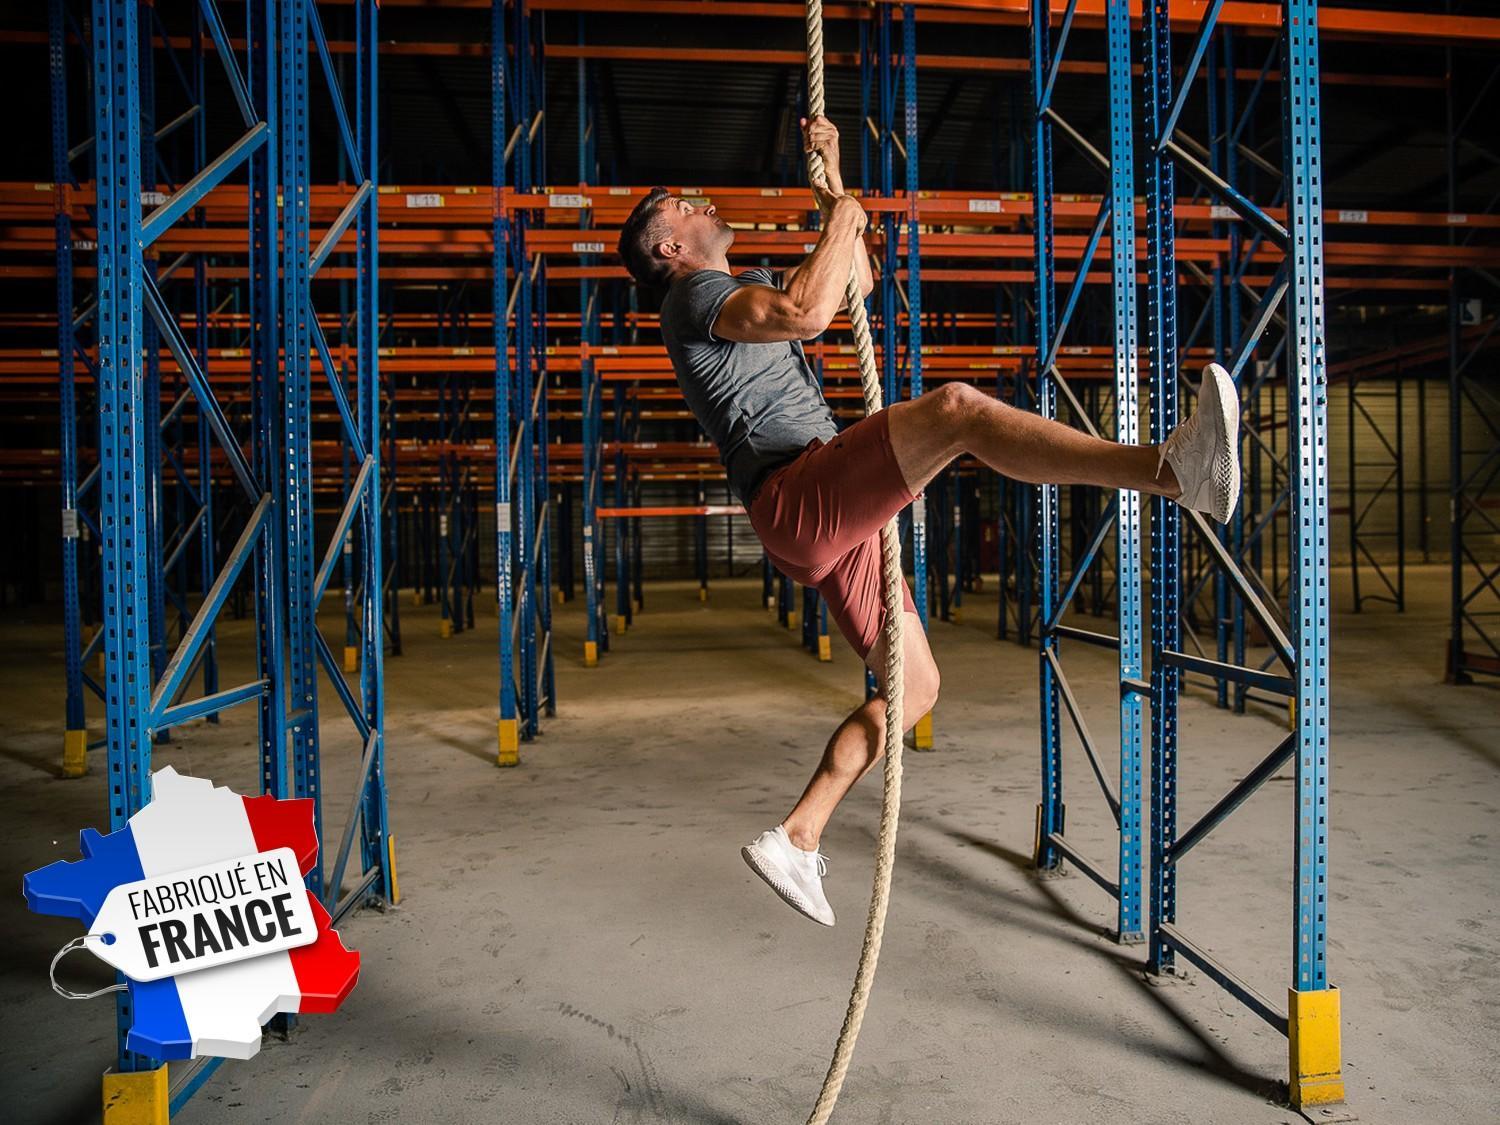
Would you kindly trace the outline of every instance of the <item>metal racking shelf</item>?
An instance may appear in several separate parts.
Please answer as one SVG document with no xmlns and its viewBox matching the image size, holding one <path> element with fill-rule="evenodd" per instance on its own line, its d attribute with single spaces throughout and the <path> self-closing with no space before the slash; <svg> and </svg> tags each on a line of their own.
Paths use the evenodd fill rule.
<svg viewBox="0 0 1500 1125">
<path fill-rule="evenodd" d="M 1298 915 L 1296 982 L 1287 1014 L 1263 999 L 1176 927 L 1175 863 L 1288 757 L 1297 756 L 1299 801 L 1326 801 L 1327 516 L 1326 421 L 1319 395 L 1330 379 L 1321 349 L 1322 293 L 1382 292 L 1409 304 L 1450 296 L 1451 336 L 1341 363 L 1352 419 L 1408 365 L 1448 365 L 1455 520 L 1451 668 L 1455 680 L 1500 667 L 1488 624 L 1495 575 L 1466 552 L 1467 537 L 1492 533 L 1494 445 L 1467 449 L 1462 434 L 1496 433 L 1491 396 L 1472 358 L 1495 345 L 1493 317 L 1468 325 L 1459 292 L 1497 267 L 1499 215 L 1459 212 L 1455 182 L 1445 211 L 1324 210 L 1315 181 L 1290 179 L 1239 144 L 1257 101 L 1281 90 L 1288 116 L 1286 169 L 1316 170 L 1319 139 L 1291 119 L 1329 85 L 1449 91 L 1450 146 L 1476 116 L 1438 76 L 1318 72 L 1311 26 L 1328 38 L 1397 38 L 1449 47 L 1500 42 L 1500 19 L 1322 8 L 1308 0 L 1162 2 L 1143 14 L 1118 0 L 887 0 L 825 12 L 857 25 L 861 45 L 829 61 L 860 72 L 862 180 L 880 281 L 871 303 L 889 402 L 939 380 L 968 380 L 1005 399 L 1126 438 L 1144 379 L 1157 440 L 1176 418 L 1179 368 L 1230 359 L 1245 399 L 1246 504 L 1227 530 L 1182 536 L 1175 510 L 1159 504 L 1151 524 L 1151 676 L 1143 671 L 1139 510 L 1002 485 L 1000 634 L 1040 644 L 1044 793 L 1039 864 L 1070 858 L 1118 898 L 1117 934 L 1149 936 L 1151 966 L 1165 976 L 1180 954 L 1285 1032 L 1309 1006 L 1330 1004 L 1317 903 Z M 643 188 L 601 184 L 593 121 L 603 104 L 589 68 L 603 60 L 664 57 L 664 48 L 589 41 L 583 12 L 802 19 L 803 7 L 788 0 L 460 0 L 491 15 L 491 43 L 384 43 L 377 53 L 490 57 L 492 182 L 484 185 L 377 184 L 371 157 L 347 185 L 305 185 L 291 220 L 332 230 L 316 281 L 374 287 L 377 251 L 387 283 L 489 288 L 491 310 L 447 311 L 318 316 L 285 280 L 256 306 L 256 258 L 241 262 L 251 189 L 223 182 L 154 241 L 161 254 L 192 262 L 195 298 L 176 318 L 229 426 L 248 432 L 267 408 L 303 437 L 288 487 L 301 503 L 284 550 L 306 563 L 314 513 L 362 533 L 372 479 L 387 522 L 425 521 L 406 551 L 452 629 L 471 624 L 487 490 L 494 488 L 499 663 L 497 760 L 510 765 L 554 708 L 551 592 L 572 589 L 572 496 L 579 497 L 589 664 L 609 650 L 608 546 L 614 540 L 617 633 L 641 606 L 643 520 L 693 519 L 701 588 L 707 593 L 706 523 L 736 510 L 710 501 L 723 473 L 701 442 L 651 441 L 652 425 L 689 420 L 662 349 L 638 341 L 655 326 L 604 254 Z M 1104 82 L 1111 96 L 1106 194 L 1057 194 L 1048 183 L 1051 137 L 1078 135 L 1052 113 L 1036 125 L 1046 137 L 1030 191 L 920 191 L 914 94 L 918 70 L 1029 75 L 1033 112 L 1056 83 Z M 1121 788 L 1105 797 L 1120 822 L 1119 871 L 1106 875 L 1069 845 L 1061 798 L 1061 713 L 1071 708 L 1060 643 L 1105 637 L 1061 619 L 1084 606 L 1119 617 Z M 1220 705 L 1293 698 L 1293 733 L 1187 833 L 1176 834 L 1177 700 L 1188 674 L 1214 687 Z M 234 458 L 208 441 L 215 420 L 169 385 L 142 398 L 168 424 L 160 439 L 174 501 L 158 560 L 162 603 L 190 588 L 188 531 L 212 544 L 246 514 Z M 57 353 L 0 351 L 0 400 L 41 410 L 59 386 L 63 451 L 4 450 L 0 480 L 70 482 L 81 528 L 92 518 L 80 502 L 77 397 L 111 392 L 73 316 L 59 315 Z M 51 187 L 0 185 L 0 237 L 19 258 L 0 277 L 57 279 L 62 310 L 97 276 L 80 255 L 98 202 L 60 162 Z M 935 482 L 907 525 L 920 610 L 958 611 L 969 575 L 976 475 L 963 464 Z M 813 232 L 811 195 L 798 187 L 681 186 L 744 227 L 737 250 L 770 262 L 803 255 Z M 578 184 L 543 186 L 546 57 L 574 62 L 580 94 Z M 242 346 L 266 300 L 307 312 L 293 401 L 267 403 L 265 345 Z M 917 52 L 917 22 L 1032 27 L 1032 58 L 997 59 Z M 353 326 L 372 332 L 355 372 L 358 406 L 310 377 L 317 337 Z M 374 39 L 328 40 L 319 31 L 302 62 L 278 57 L 271 85 L 305 91 L 307 67 L 349 58 L 374 81 Z M 766 574 L 767 601 L 812 651 L 828 651 L 820 606 Z M 1069 318 L 1056 316 L 1057 286 L 1109 316 L 1081 317 L 1073 338 L 1130 340 L 1140 333 L 1135 286 L 1149 293 L 1146 347 L 1060 346 Z M 923 305 L 923 287 L 947 283 L 993 288 L 996 311 L 948 318 Z M 837 412 L 853 403 L 852 356 L 827 341 L 808 350 Z M 193 49 L 195 64 L 258 49 L 222 36 L 170 36 L 160 29 L 160 51 Z M 1140 842 L 1142 702 L 1150 702 L 1153 788 L 1149 847 Z M 1133 198 L 1130 121 L 1137 111 L 1148 128 L 1146 198 Z M 1208 144 L 1162 126 L 1190 99 L 1207 101 Z M 1299 878 L 1323 878 L 1325 835 L 1298 834 Z M 580 13 L 576 43 L 548 42 L 541 21 L 550 12 Z M 270 122 L 264 152 L 295 165 L 297 141 Z M 799 66 L 801 53 L 734 49 L 735 61 Z M 1354 514 L 1370 501 L 1352 482 L 1348 505 L 1355 558 L 1369 538 Z M 193 381 L 171 348 L 147 349 L 165 377 Z M 400 644 L 393 598 L 383 627 L 348 630 L 354 648 L 383 630 Z M 61 19 L 49 38 L 57 58 L 85 36 Z M 366 424 L 385 378 L 396 419 Z M 1172 33 L 1192 36 L 1185 74 L 1171 68 Z M 681 481 L 680 503 L 655 502 L 642 485 Z M 1369 435 L 1399 475 L 1401 437 Z M 318 640 L 284 608 L 280 626 L 303 647 Z M 295 0 L 260 0 L 255 10 L 297 21 Z M 1101 59 L 1077 57 L 1087 31 L 1109 48 Z M 394 584 L 377 566 L 349 592 Z M 250 299 L 224 307 L 197 295 L 238 291 Z M 68 653 L 87 656 L 76 611 Z M 69 668 L 68 730 L 75 729 L 75 672 Z M 1146 75 L 1140 108 L 1131 105 L 1131 79 Z M 320 653 L 286 675 L 304 684 Z M 1132 28 L 1143 28 L 1140 59 L 1130 59 Z M 196 480 L 207 514 L 198 517 L 189 501 Z M 74 585 L 91 584 L 91 568 L 74 565 Z M 396 494 L 390 468 L 399 457 L 404 492 Z M 201 113 L 162 126 L 201 128 Z M 1384 584 L 1400 600 L 1400 564 Z M 1317 262 L 1282 250 L 1317 246 Z M 574 293 L 579 311 L 548 310 Z M 1026 294 L 1045 269 L 1029 317 Z"/>
</svg>

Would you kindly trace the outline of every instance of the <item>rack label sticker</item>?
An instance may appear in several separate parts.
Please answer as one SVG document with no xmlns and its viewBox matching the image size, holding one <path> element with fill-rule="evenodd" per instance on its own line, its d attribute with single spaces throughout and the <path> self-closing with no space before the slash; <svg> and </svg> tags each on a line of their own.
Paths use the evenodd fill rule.
<svg viewBox="0 0 1500 1125">
<path fill-rule="evenodd" d="M 65 539 L 79 539 L 79 521 L 77 509 L 72 508 L 62 508 L 62 534 Z"/>
<path fill-rule="evenodd" d="M 140 197 L 142 205 L 153 206 L 159 206 L 165 203 L 168 197 L 164 192 L 153 190 L 143 190 Z"/>
<path fill-rule="evenodd" d="M 79 239 L 72 242 L 72 249 L 75 251 L 93 251 L 97 249 L 97 244 L 94 240 L 84 239 Z"/>
<path fill-rule="evenodd" d="M 631 194 L 631 189 L 627 187 L 609 187 L 609 195 L 620 195 L 627 196 Z"/>
<path fill-rule="evenodd" d="M 552 208 L 562 208 L 577 209 L 589 206 L 589 201 L 587 197 L 581 194 L 574 193 L 572 194 L 556 194 L 549 196 L 548 206 Z"/>
<path fill-rule="evenodd" d="M 1210 218 L 1214 220 L 1236 221 L 1239 217 L 1238 213 L 1232 207 L 1217 204 L 1210 206 Z"/>
<path fill-rule="evenodd" d="M 968 204 L 968 210 L 972 213 L 999 213 L 1003 211 L 1002 201 L 998 199 L 969 199 Z"/>
<path fill-rule="evenodd" d="M 572 242 L 572 251 L 575 253 L 589 253 L 596 254 L 605 252 L 606 246 L 605 242 Z"/>
<path fill-rule="evenodd" d="M 512 521 L 512 504 L 508 502 L 497 502 L 495 509 L 498 529 L 503 532 L 507 532 L 511 529 Z"/>
<path fill-rule="evenodd" d="M 1446 217 L 1447 223 L 1451 225 L 1463 225 L 1468 223 L 1468 215 L 1461 213 L 1448 213 Z"/>
<path fill-rule="evenodd" d="M 779 197 L 783 195 L 782 189 L 776 188 L 762 188 L 759 194 L 763 197 Z"/>
<path fill-rule="evenodd" d="M 1369 219 L 1369 215 L 1367 210 L 1339 210 L 1337 213 L 1337 221 L 1341 223 L 1348 223 L 1361 224 L 1368 223 Z"/>
<path fill-rule="evenodd" d="M 134 980 L 143 982 L 205 969 L 308 945 L 317 940 L 317 929 L 294 849 L 284 847 L 118 885 L 108 893 L 89 933 L 100 939 L 89 946 L 101 959 Z"/>
<path fill-rule="evenodd" d="M 441 208 L 446 204 L 443 195 L 436 193 L 410 193 L 405 196 L 405 204 L 408 209 L 424 209 Z"/>
</svg>

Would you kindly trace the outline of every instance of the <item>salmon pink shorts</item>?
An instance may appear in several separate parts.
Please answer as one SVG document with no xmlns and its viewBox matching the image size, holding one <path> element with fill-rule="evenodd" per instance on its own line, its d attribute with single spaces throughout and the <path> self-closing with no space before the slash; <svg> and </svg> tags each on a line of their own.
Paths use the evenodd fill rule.
<svg viewBox="0 0 1500 1125">
<path fill-rule="evenodd" d="M 748 508 L 749 519 L 773 565 L 792 580 L 819 590 L 840 630 L 863 661 L 876 643 L 884 624 L 879 536 L 882 526 L 914 498 L 906 483 L 891 446 L 888 411 L 882 410 L 854 424 L 827 443 L 815 437 L 794 460 L 774 470 L 758 488 Z M 905 610 L 916 612 L 908 583 L 902 580 Z"/>
</svg>

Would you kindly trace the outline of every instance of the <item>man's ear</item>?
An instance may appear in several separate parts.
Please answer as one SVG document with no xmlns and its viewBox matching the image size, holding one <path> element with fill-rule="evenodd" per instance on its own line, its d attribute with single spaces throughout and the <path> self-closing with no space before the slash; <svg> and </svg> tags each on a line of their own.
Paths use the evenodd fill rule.
<svg viewBox="0 0 1500 1125">
<path fill-rule="evenodd" d="M 669 240 L 657 243 L 653 248 L 653 252 L 658 256 L 665 259 L 671 259 L 677 257 L 681 250 L 681 243 Z"/>
</svg>

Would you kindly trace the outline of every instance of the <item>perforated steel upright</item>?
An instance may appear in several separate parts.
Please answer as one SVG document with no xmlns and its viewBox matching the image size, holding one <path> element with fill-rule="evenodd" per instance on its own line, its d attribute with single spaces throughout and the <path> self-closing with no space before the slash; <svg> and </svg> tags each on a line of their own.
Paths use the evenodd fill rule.
<svg viewBox="0 0 1500 1125">
<path fill-rule="evenodd" d="M 308 314 L 311 198 L 308 106 L 307 51 L 288 49 L 288 45 L 308 43 L 307 0 L 279 0 L 281 127 L 278 137 L 281 193 L 283 369 L 282 426 L 284 469 L 284 497 L 280 506 L 285 530 L 289 676 L 288 726 L 291 741 L 293 794 L 314 799 L 316 828 L 322 837 L 316 646 L 314 579 L 314 501 L 312 485 L 311 334 Z M 314 872 L 312 890 L 321 892 L 321 872 Z"/>
<path fill-rule="evenodd" d="M 149 800 L 152 674 L 149 642 L 148 543 L 138 529 L 145 528 L 149 479 L 140 469 L 146 457 L 142 370 L 141 236 L 139 147 L 138 18 L 136 0 L 93 0 L 92 23 L 98 294 L 100 513 L 103 583 L 102 629 L 105 661 L 107 785 L 110 830 L 117 831 Z M 156 1070 L 154 1061 L 126 1049 L 125 1042 L 133 1017 L 129 992 L 117 993 L 118 1073 Z"/>
<path fill-rule="evenodd" d="M 915 5 L 908 3 L 902 7 L 902 50 L 905 156 L 907 300 L 908 325 L 907 358 L 910 398 L 915 399 L 923 393 L 922 360 L 922 315 L 920 259 L 919 190 L 919 139 L 916 28 L 917 19 Z M 928 628 L 929 604 L 929 557 L 927 525 L 927 498 L 919 495 L 911 504 L 913 597 L 924 633 Z M 917 718 L 912 734 L 915 748 L 921 750 L 933 749 L 933 720 L 930 712 Z M 887 404 L 900 400 L 899 392 Z"/>
<path fill-rule="evenodd" d="M 379 0 L 358 0 L 356 7 L 356 149 L 364 176 L 360 191 L 366 191 L 356 222 L 356 357 L 358 376 L 358 435 L 366 452 L 367 481 L 359 507 L 362 577 L 360 682 L 363 725 L 369 730 L 361 763 L 362 783 L 355 788 L 355 801 L 360 807 L 361 880 L 346 893 L 340 884 L 355 817 L 351 810 L 327 896 L 333 911 L 343 912 L 367 898 L 392 905 L 398 901 L 395 862 L 395 838 L 389 829 L 385 772 L 384 655 L 385 581 L 381 449 L 383 396 L 379 367 L 380 305 L 379 264 Z M 331 66 L 326 73 L 338 106 L 343 100 L 332 79 Z M 329 547 L 337 550 L 338 536 Z"/>
<path fill-rule="evenodd" d="M 1474 284 L 1483 276 L 1493 285 L 1491 273 L 1454 266 L 1449 273 L 1448 344 L 1448 399 L 1450 528 L 1449 609 L 1446 679 L 1453 684 L 1468 684 L 1477 675 L 1500 676 L 1500 566 L 1487 560 L 1481 543 L 1496 532 L 1497 519 L 1492 515 L 1500 473 L 1500 395 L 1496 392 L 1492 365 L 1483 369 L 1475 362 L 1500 327 L 1500 314 L 1483 315 L 1485 296 L 1471 297 L 1470 293 L 1488 294 L 1488 287 Z M 1458 154 L 1494 81 L 1494 73 L 1466 108 L 1457 101 L 1461 54 L 1450 47 L 1446 50 L 1447 202 L 1450 245 L 1457 247 L 1473 241 L 1468 214 L 1460 211 Z M 1493 214 L 1500 200 L 1491 196 L 1483 212 Z"/>
<path fill-rule="evenodd" d="M 582 448 L 581 521 L 586 621 L 584 656 L 586 666 L 596 666 L 601 653 L 608 650 L 608 634 L 603 605 L 603 537 L 597 513 L 601 497 L 603 453 L 603 408 L 602 385 L 595 363 L 594 349 L 601 343 L 599 283 L 585 274 L 579 281 L 580 333 L 581 355 L 580 372 Z M 576 64 L 578 108 L 577 132 L 579 185 L 584 187 L 598 182 L 597 137 L 594 115 L 596 103 L 587 59 L 579 58 Z M 585 230 L 592 226 L 592 208 L 580 208 L 580 226 Z M 585 39 L 586 15 L 577 15 L 580 46 Z M 585 267 L 597 263 L 598 255 L 586 252 L 581 259 Z"/>
<path fill-rule="evenodd" d="M 508 371 L 509 413 L 517 416 L 504 443 L 509 461 L 496 470 L 511 475 L 514 507 L 503 514 L 514 521 L 510 547 L 515 608 L 509 623 L 515 661 L 506 663 L 502 645 L 501 675 L 515 677 L 517 740 L 529 740 L 539 732 L 542 715 L 555 713 L 556 697 L 551 633 L 549 497 L 548 488 L 545 310 L 546 282 L 542 255 L 529 255 L 525 236 L 532 219 L 526 208 L 511 212 L 505 241 L 513 288 L 505 305 L 497 306 L 497 333 L 511 332 L 503 347 L 497 334 L 497 370 Z M 543 158 L 543 115 L 542 16 L 528 10 L 524 0 L 515 0 L 508 15 L 502 10 L 493 13 L 494 54 L 500 67 L 495 96 L 507 103 L 494 113 L 496 156 L 493 169 L 498 190 L 503 184 L 523 193 L 535 192 Z M 501 763 L 513 764 L 515 755 L 506 746 L 507 731 L 501 726 Z M 504 126 L 515 120 L 509 134 Z M 503 265 L 497 254 L 497 272 Z"/>
<path fill-rule="evenodd" d="M 1153 440 L 1163 440 L 1174 425 L 1179 391 L 1176 302 L 1177 276 L 1172 252 L 1174 168 L 1182 168 L 1216 201 L 1285 255 L 1225 362 L 1233 377 L 1244 371 L 1284 298 L 1291 459 L 1290 636 L 1285 633 L 1213 528 L 1196 512 L 1184 517 L 1269 641 L 1273 653 L 1264 668 L 1233 665 L 1180 651 L 1179 616 L 1180 573 L 1175 507 L 1159 500 L 1153 525 L 1153 745 L 1150 971 L 1169 974 L 1180 955 L 1289 1039 L 1289 1091 L 1292 1104 L 1325 1119 L 1342 1100 L 1339 993 L 1327 984 L 1326 940 L 1329 767 L 1328 722 L 1329 690 L 1328 483 L 1317 10 L 1316 0 L 1284 0 L 1281 15 L 1283 181 L 1287 214 L 1285 226 L 1195 155 L 1204 148 L 1183 135 L 1178 123 L 1213 35 L 1222 0 L 1207 5 L 1184 70 L 1176 76 L 1170 58 L 1169 4 L 1160 0 L 1146 9 L 1147 89 L 1144 130 L 1154 149 L 1148 165 Z M 1296 783 L 1293 888 L 1293 962 L 1285 1012 L 1184 933 L 1177 923 L 1176 878 L 1179 861 L 1290 759 L 1295 761 Z M 1185 832 L 1177 832 L 1178 696 L 1184 670 L 1286 696 L 1293 702 L 1293 730 Z M 1266 670 L 1279 660 L 1285 672 Z"/>
<path fill-rule="evenodd" d="M 140 8 L 134 0 L 96 0 L 92 6 L 95 107 L 94 148 L 97 192 L 101 547 L 103 560 L 106 739 L 110 826 L 117 830 L 148 801 L 152 737 L 159 730 L 256 699 L 262 706 L 261 738 L 268 779 L 276 786 L 285 774 L 271 774 L 268 765 L 284 756 L 281 692 L 283 677 L 279 644 L 259 647 L 257 679 L 233 688 L 179 702 L 230 590 L 254 557 L 257 576 L 277 582 L 272 496 L 257 469 L 275 439 L 258 427 L 254 439 L 257 467 L 247 460 L 210 384 L 144 263 L 147 250 L 176 222 L 249 158 L 253 189 L 274 181 L 274 164 L 269 162 L 275 123 L 274 100 L 264 82 L 271 30 L 255 21 L 269 9 L 250 6 L 252 83 L 248 90 L 213 3 L 202 8 L 246 130 L 236 142 L 163 200 L 147 197 L 148 213 L 141 215 Z M 159 677 L 152 679 L 149 560 L 152 547 L 148 511 L 153 501 L 146 431 L 156 428 L 159 411 L 146 409 L 149 388 L 143 356 L 145 312 L 173 358 L 253 511 Z M 159 1065 L 125 1047 L 131 1020 L 129 992 L 117 998 L 118 1061 L 105 1089 L 135 1087 Z M 257 605 L 261 636 L 279 637 L 282 603 L 273 598 Z M 263 319 L 255 321 L 253 338 L 261 355 L 275 354 L 276 325 Z M 267 274 L 258 235 L 265 231 L 251 222 L 251 276 Z M 274 369 L 253 388 L 257 394 L 275 395 Z M 186 1098 L 212 1067 L 206 1067 L 172 1096 Z"/>
<path fill-rule="evenodd" d="M 87 771 L 88 734 L 85 714 L 80 566 L 88 566 L 88 559 L 81 559 L 80 541 L 85 532 L 86 517 L 81 516 L 78 482 L 79 459 L 76 372 L 80 359 L 75 330 L 73 240 L 70 206 L 73 178 L 69 156 L 68 114 L 67 23 L 64 0 L 48 0 L 49 69 L 56 273 L 57 348 L 59 383 L 61 530 L 61 563 L 63 584 L 65 703 L 62 772 L 65 777 L 82 777 Z"/>
<path fill-rule="evenodd" d="M 494 410 L 495 532 L 498 668 L 497 764 L 505 767 L 519 764 L 519 720 L 515 673 L 516 597 L 513 577 L 516 540 L 512 502 L 512 449 L 518 449 L 512 421 L 513 388 L 509 322 L 511 306 L 509 275 L 512 239 L 510 218 L 504 203 L 508 158 L 507 10 L 505 0 L 491 0 L 491 78 L 492 300 L 495 364 L 493 382 Z"/>
<path fill-rule="evenodd" d="M 556 716 L 556 681 L 553 645 L 552 508 L 550 453 L 550 422 L 547 329 L 548 285 L 546 257 L 539 255 L 531 273 L 535 293 L 533 319 L 534 382 L 531 397 L 534 426 L 533 481 L 535 533 L 534 594 L 536 614 L 536 650 L 534 676 L 535 709 L 532 719 L 532 734 L 540 732 L 542 718 Z M 532 53 L 528 66 L 536 124 L 528 133 L 534 147 L 528 167 L 531 185 L 540 181 L 546 174 L 546 105 L 545 12 L 526 14 L 530 22 Z"/>
<path fill-rule="evenodd" d="M 355 8 L 356 115 L 353 128 L 316 5 L 309 0 L 281 0 L 281 158 L 284 496 L 290 689 L 288 704 L 294 793 L 315 799 L 315 820 L 324 843 L 322 769 L 316 672 L 321 665 L 363 748 L 338 844 L 330 865 L 327 852 L 306 878 L 310 889 L 320 895 L 335 922 L 363 903 L 395 901 L 394 846 L 388 829 L 384 766 L 384 579 L 380 460 L 381 402 L 378 361 L 378 186 L 375 176 L 378 66 L 375 0 L 359 0 Z M 344 152 L 357 186 L 339 214 L 312 245 L 308 147 L 313 97 L 309 58 L 318 60 Z M 311 409 L 314 356 L 330 393 L 338 420 L 338 441 L 358 467 L 342 502 L 328 542 L 318 562 L 313 521 Z M 348 402 L 342 369 L 335 362 L 317 316 L 310 285 L 354 226 L 356 403 Z M 359 691 L 351 689 L 343 666 L 316 625 L 317 612 L 352 535 L 361 573 L 356 614 L 360 626 Z M 359 843 L 359 875 L 348 888 L 343 882 L 357 836 Z M 313 49 L 286 50 L 290 43 Z"/>
<path fill-rule="evenodd" d="M 1045 114 L 1046 82 L 1051 64 L 1049 0 L 1029 0 L 1029 46 L 1032 123 L 1029 149 L 1032 161 L 1034 259 L 1036 272 L 1034 325 L 1036 353 L 1039 359 L 1049 353 L 1056 329 L 1052 195 L 1052 123 Z M 1062 856 L 1051 840 L 1063 830 L 1060 700 L 1054 669 L 1057 637 L 1045 630 L 1040 638 L 1039 687 L 1042 793 L 1038 809 L 1034 859 L 1039 870 L 1055 870 Z M 1059 575 L 1057 556 L 1058 487 L 1044 484 L 1036 488 L 1037 550 L 1041 617 L 1050 621 L 1057 598 Z M 1039 362 L 1036 374 L 1036 409 L 1044 418 L 1057 418 L 1056 390 L 1045 362 Z"/>
<path fill-rule="evenodd" d="M 1141 522 L 1139 493 L 1122 490 L 1090 522 L 1084 542 L 1076 543 L 1073 573 L 1064 588 L 1060 576 L 1061 533 L 1057 486 L 1043 485 L 1038 525 L 1041 572 L 1041 661 L 1042 800 L 1038 808 L 1036 863 L 1045 871 L 1067 858 L 1117 901 L 1116 936 L 1122 942 L 1140 941 L 1143 934 L 1141 894 L 1142 854 L 1141 793 L 1144 779 L 1141 716 L 1143 683 L 1140 552 Z M 1056 362 L 1107 224 L 1111 227 L 1111 286 L 1115 363 L 1115 440 L 1132 445 L 1138 440 L 1134 158 L 1129 7 L 1126 0 L 1109 0 L 1106 9 L 1107 73 L 1109 96 L 1109 155 L 1104 156 L 1052 107 L 1052 98 L 1073 23 L 1076 2 L 1065 10 L 1055 50 L 1049 48 L 1048 5 L 1040 0 L 1032 9 L 1032 82 L 1034 118 L 1034 233 L 1037 257 L 1037 397 L 1042 415 L 1056 418 L 1060 399 L 1065 400 L 1076 423 L 1098 436 L 1094 415 L 1064 378 Z M 1057 128 L 1109 182 L 1060 316 L 1055 310 L 1055 247 L 1052 224 L 1052 129 Z M 1118 831 L 1117 867 L 1113 878 L 1066 837 L 1060 711 L 1065 708 Z M 1074 697 L 1061 659 L 1063 638 L 1114 649 L 1117 655 L 1119 745 L 1118 787 L 1102 766 L 1093 736 Z M 1101 551 L 1112 525 L 1115 531 L 1119 626 L 1114 636 L 1064 625 L 1062 621 L 1084 581 L 1099 570 Z"/>
</svg>

